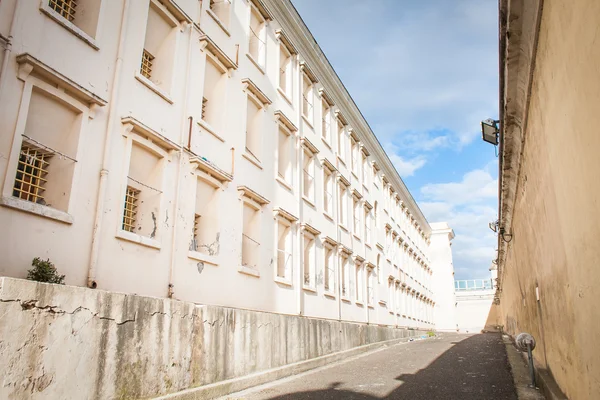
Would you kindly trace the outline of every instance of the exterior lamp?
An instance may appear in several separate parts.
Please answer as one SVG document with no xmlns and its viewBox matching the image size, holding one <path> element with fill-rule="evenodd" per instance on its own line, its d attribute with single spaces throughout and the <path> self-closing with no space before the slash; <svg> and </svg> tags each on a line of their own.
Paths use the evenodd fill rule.
<svg viewBox="0 0 600 400">
<path fill-rule="evenodd" d="M 499 120 L 487 119 L 481 122 L 482 130 L 482 137 L 485 142 L 490 143 L 496 146 L 498 145 L 499 128 L 498 127 Z"/>
</svg>

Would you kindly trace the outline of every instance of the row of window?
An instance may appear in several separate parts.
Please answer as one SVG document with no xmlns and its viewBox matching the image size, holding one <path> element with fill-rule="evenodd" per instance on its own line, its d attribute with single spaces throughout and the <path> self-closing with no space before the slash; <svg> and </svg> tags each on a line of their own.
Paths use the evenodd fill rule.
<svg viewBox="0 0 600 400">
<path fill-rule="evenodd" d="M 407 228 L 409 237 L 417 239 L 417 247 L 425 248 L 424 234 L 398 198 L 384 176 L 378 175 L 376 166 L 369 163 L 368 153 L 342 118 L 336 118 L 338 148 L 337 153 L 342 162 L 346 162 L 348 146 L 350 154 L 350 168 L 353 174 L 361 177 L 364 190 L 368 191 L 373 184 L 381 185 L 385 200 L 384 209 L 400 225 Z M 174 38 L 177 22 L 161 3 L 152 0 L 149 7 L 146 34 L 139 75 L 167 91 L 173 64 Z M 338 187 L 339 222 L 343 227 L 350 228 L 355 235 L 372 246 L 372 222 L 376 229 L 380 228 L 377 202 L 372 206 L 366 201 L 363 206 L 358 192 L 350 192 L 350 187 L 342 182 Z M 204 125 L 218 131 L 222 127 L 227 73 L 218 57 L 207 55 L 201 116 Z M 259 89 L 250 87 L 248 94 L 246 124 L 246 152 L 259 163 L 262 159 L 263 125 L 261 109 L 267 104 Z M 250 3 L 249 56 L 261 66 L 265 67 L 266 24 L 264 16 L 254 3 Z M 301 62 L 302 101 L 301 114 L 307 123 L 314 125 L 317 80 L 307 67 Z M 123 229 L 130 232 L 135 231 L 135 221 L 140 218 L 139 204 L 149 204 L 144 193 L 135 183 L 135 177 L 126 191 Z M 280 48 L 279 90 L 292 98 L 293 74 L 296 59 L 293 47 L 282 41 Z M 280 127 L 279 144 L 278 177 L 291 186 L 292 176 L 293 139 L 289 131 Z M 303 155 L 303 197 L 314 204 L 316 203 L 316 165 L 315 154 L 307 148 Z M 26 177 L 20 189 L 15 186 L 15 193 L 24 198 L 30 198 L 35 202 L 46 202 L 39 194 L 44 192 L 46 171 L 40 167 L 38 177 Z M 49 0 L 49 7 L 71 23 L 83 24 L 83 13 L 78 12 L 82 9 L 75 0 Z M 331 216 L 334 212 L 334 171 L 323 167 L 323 211 Z M 332 143 L 333 103 L 322 95 L 321 108 L 321 133 L 326 143 Z M 231 2 L 210 0 L 208 11 L 227 27 L 230 19 Z M 200 213 L 195 218 L 197 230 L 204 224 Z M 27 184 L 26 179 L 38 179 L 38 185 Z M 386 245 L 386 252 L 394 248 Z M 23 149 L 24 154 L 33 149 Z M 35 191 L 33 196 L 28 190 Z"/>
</svg>

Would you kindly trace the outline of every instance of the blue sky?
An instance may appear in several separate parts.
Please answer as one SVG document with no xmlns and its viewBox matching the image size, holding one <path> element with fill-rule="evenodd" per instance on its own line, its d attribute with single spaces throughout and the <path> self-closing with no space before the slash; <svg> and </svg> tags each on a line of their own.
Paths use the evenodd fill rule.
<svg viewBox="0 0 600 400">
<path fill-rule="evenodd" d="M 492 146 L 480 140 L 480 120 L 498 115 L 498 61 L 497 0 L 292 0 L 295 6 L 364 115 L 424 213 L 430 222 L 448 221 L 457 234 L 453 246 L 454 265 L 457 279 L 489 277 L 488 267 L 495 254 L 496 238 L 486 225 L 497 218 L 497 160 Z"/>
</svg>

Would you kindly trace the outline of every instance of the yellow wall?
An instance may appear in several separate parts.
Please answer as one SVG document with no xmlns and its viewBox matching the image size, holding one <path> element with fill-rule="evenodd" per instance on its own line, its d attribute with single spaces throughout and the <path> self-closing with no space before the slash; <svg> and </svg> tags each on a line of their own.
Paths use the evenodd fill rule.
<svg viewBox="0 0 600 400">
<path fill-rule="evenodd" d="M 548 368 L 563 391 L 571 399 L 587 399 L 600 398 L 600 344 L 597 339 L 600 328 L 598 300 L 600 296 L 600 154 L 600 32 L 599 27 L 600 3 L 596 0 L 553 0 L 544 2 L 523 154 L 513 214 L 513 241 L 509 244 L 504 272 L 501 304 L 504 329 L 513 335 L 525 331 L 534 335 L 539 344 L 533 354 L 542 367 Z M 540 302 L 536 301 L 535 284 L 539 284 Z"/>
</svg>

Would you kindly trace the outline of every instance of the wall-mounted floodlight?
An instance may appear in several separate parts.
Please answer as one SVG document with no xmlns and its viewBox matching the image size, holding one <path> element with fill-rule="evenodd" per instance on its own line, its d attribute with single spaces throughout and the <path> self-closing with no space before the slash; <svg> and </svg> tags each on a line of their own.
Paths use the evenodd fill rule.
<svg viewBox="0 0 600 400">
<path fill-rule="evenodd" d="M 490 143 L 496 146 L 499 142 L 498 143 L 499 130 L 498 125 L 500 121 L 492 119 L 487 119 L 481 122 L 482 130 L 482 137 L 485 142 Z"/>
<path fill-rule="evenodd" d="M 497 233 L 499 224 L 499 221 L 497 220 L 493 222 L 490 222 L 488 225 L 491 230 L 495 233 Z"/>
</svg>

